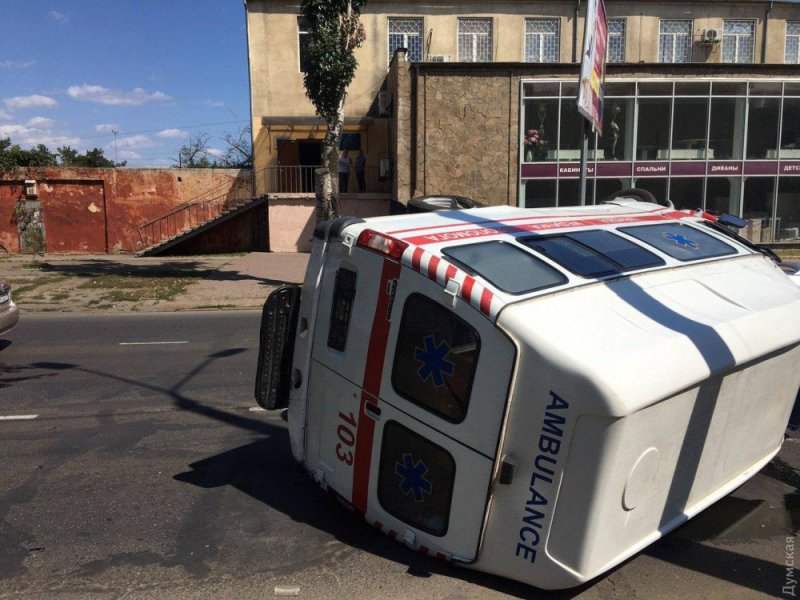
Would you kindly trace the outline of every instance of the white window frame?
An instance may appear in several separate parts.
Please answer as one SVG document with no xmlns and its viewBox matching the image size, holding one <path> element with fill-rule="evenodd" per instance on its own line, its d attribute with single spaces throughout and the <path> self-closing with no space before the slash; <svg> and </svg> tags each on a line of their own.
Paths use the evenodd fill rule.
<svg viewBox="0 0 800 600">
<path fill-rule="evenodd" d="M 408 48 L 407 59 L 412 62 L 421 62 L 424 58 L 423 36 L 424 34 L 424 19 L 421 17 L 412 16 L 402 17 L 387 17 L 387 42 L 388 58 L 387 63 L 391 63 L 393 55 L 397 48 Z M 392 32 L 392 25 L 400 22 L 415 23 L 419 23 L 419 33 L 406 31 Z M 419 50 L 420 54 L 419 58 L 412 57 L 412 48 L 408 39 L 419 36 Z M 391 35 L 401 35 L 403 39 L 403 43 L 393 50 L 391 46 Z"/>
<path fill-rule="evenodd" d="M 693 19 L 660 19 L 659 24 L 658 53 L 659 62 L 664 63 L 668 63 L 691 62 L 692 55 L 693 23 Z M 689 29 L 688 33 L 676 32 L 664 32 L 663 28 L 666 23 L 689 23 Z M 662 60 L 662 43 L 664 38 L 672 37 L 672 53 L 671 60 Z M 676 51 L 679 47 L 677 43 L 680 38 L 682 43 L 680 47 L 683 51 L 684 47 L 688 47 L 688 58 L 685 62 L 676 60 Z"/>
<path fill-rule="evenodd" d="M 493 22 L 491 18 L 458 18 L 457 33 L 457 60 L 460 62 L 492 62 L 493 54 Z M 488 32 L 462 31 L 462 26 L 468 23 L 479 23 L 488 25 Z M 488 55 L 485 60 L 479 58 L 481 38 L 485 38 Z M 470 55 L 465 57 L 462 53 L 462 36 L 469 39 Z"/>
<path fill-rule="evenodd" d="M 523 62 L 560 63 L 560 47 L 561 20 L 558 18 L 531 18 L 525 18 L 524 31 L 524 51 Z M 528 24 L 533 22 L 550 23 L 555 25 L 554 33 L 544 32 L 528 32 Z M 548 37 L 553 37 L 555 40 L 555 56 L 553 60 L 545 60 L 545 43 Z M 528 57 L 532 55 L 531 49 L 532 45 L 538 46 L 537 53 L 539 60 L 529 60 Z M 535 39 L 535 44 L 532 43 Z"/>
<path fill-rule="evenodd" d="M 754 20 L 746 19 L 727 19 L 723 21 L 722 52 L 721 61 L 730 64 L 753 63 L 755 58 L 755 48 L 756 24 Z M 733 23 L 748 23 L 751 27 L 749 34 L 737 33 L 728 33 L 725 31 L 726 25 Z M 740 57 L 741 42 L 748 39 L 751 41 L 750 46 L 750 55 L 743 60 Z M 732 38 L 734 42 L 734 55 L 732 61 L 725 61 L 725 52 L 731 42 Z"/>
</svg>

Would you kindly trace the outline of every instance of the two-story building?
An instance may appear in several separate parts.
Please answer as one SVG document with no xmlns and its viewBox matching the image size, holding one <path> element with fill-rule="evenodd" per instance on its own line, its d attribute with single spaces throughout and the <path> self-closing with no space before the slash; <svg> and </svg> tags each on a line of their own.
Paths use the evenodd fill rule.
<svg viewBox="0 0 800 600">
<path fill-rule="evenodd" d="M 393 200 L 405 202 L 415 195 L 446 193 L 466 195 L 485 203 L 530 206 L 577 204 L 582 122 L 575 107 L 586 1 L 574 0 L 480 2 L 473 0 L 442 2 L 370 0 L 361 14 L 368 40 L 356 53 L 360 66 L 348 92 L 343 147 L 367 157 L 366 189 L 360 197 L 390 193 Z M 642 187 L 680 206 L 739 214 L 750 220 L 747 236 L 765 242 L 800 239 L 800 4 L 764 1 L 621 2 L 606 0 L 609 36 L 603 131 L 591 137 L 587 203 L 598 202 L 619 188 Z M 318 164 L 324 123 L 316 116 L 303 88 L 304 45 L 308 32 L 296 1 L 246 0 L 255 162 L 261 192 L 280 191 L 312 192 L 310 166 Z M 348 190 L 360 192 L 354 177 Z"/>
</svg>

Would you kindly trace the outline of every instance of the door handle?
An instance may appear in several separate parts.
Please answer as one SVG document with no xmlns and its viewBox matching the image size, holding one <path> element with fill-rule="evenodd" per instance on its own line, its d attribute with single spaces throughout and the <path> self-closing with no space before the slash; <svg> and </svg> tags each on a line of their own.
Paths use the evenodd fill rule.
<svg viewBox="0 0 800 600">
<path fill-rule="evenodd" d="M 374 420 L 379 420 L 381 413 L 381 408 L 374 404 L 369 402 L 365 402 L 364 407 L 365 414 Z"/>
</svg>

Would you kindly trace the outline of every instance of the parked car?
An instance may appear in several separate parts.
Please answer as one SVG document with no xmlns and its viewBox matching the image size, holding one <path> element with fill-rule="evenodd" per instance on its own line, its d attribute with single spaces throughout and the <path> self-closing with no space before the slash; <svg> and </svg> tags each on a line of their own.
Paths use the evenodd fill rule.
<svg viewBox="0 0 800 600">
<path fill-rule="evenodd" d="M 4 279 L 0 277 L 0 335 L 5 334 L 15 327 L 19 319 L 19 310 L 13 301 L 11 295 L 11 285 Z"/>
</svg>

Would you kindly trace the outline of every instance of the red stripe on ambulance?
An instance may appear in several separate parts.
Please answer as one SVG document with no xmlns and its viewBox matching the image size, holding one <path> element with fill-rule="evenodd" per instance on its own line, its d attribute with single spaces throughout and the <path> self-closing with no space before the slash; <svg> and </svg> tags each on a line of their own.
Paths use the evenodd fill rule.
<svg viewBox="0 0 800 600">
<path fill-rule="evenodd" d="M 366 402 L 377 404 L 380 393 L 381 381 L 389 331 L 388 309 L 391 297 L 389 281 L 399 277 L 401 264 L 389 259 L 384 259 L 381 277 L 365 367 L 356 437 L 353 483 L 352 503 L 357 510 L 366 514 L 368 502 L 368 492 L 375 424 L 365 411 Z"/>
</svg>

